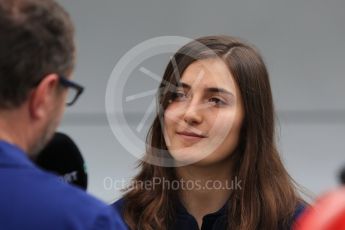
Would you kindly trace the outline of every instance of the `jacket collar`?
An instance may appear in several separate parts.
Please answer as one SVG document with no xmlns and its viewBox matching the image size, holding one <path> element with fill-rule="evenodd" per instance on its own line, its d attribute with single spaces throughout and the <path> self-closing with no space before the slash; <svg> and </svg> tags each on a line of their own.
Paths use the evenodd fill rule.
<svg viewBox="0 0 345 230">
<path fill-rule="evenodd" d="M 228 202 L 226 202 L 222 208 L 217 211 L 213 213 L 208 214 L 203 217 L 202 229 L 205 230 L 215 230 L 226 229 L 227 224 Z M 172 229 L 177 230 L 175 229 L 182 230 L 194 230 L 199 229 L 196 221 L 194 217 L 190 214 L 188 212 L 181 202 L 177 200 L 176 211 L 176 220 L 174 224 Z"/>
<path fill-rule="evenodd" d="M 29 167 L 34 167 L 34 165 L 29 158 L 25 152 L 18 147 L 5 141 L 0 140 L 0 167 L 24 167 L 22 166 Z"/>
<path fill-rule="evenodd" d="M 209 216 L 217 216 L 215 217 L 226 215 L 227 213 L 228 202 L 226 202 L 223 206 L 222 208 L 217 211 L 213 213 L 208 214 L 204 217 Z M 190 215 L 184 206 L 181 201 L 178 200 L 177 202 L 176 211 L 177 215 Z"/>
</svg>

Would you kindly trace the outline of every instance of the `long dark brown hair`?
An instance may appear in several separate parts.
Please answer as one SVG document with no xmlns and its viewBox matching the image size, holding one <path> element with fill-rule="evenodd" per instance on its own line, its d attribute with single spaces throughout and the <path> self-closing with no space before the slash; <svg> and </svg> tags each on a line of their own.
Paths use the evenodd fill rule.
<svg viewBox="0 0 345 230">
<path fill-rule="evenodd" d="M 211 58 L 220 58 L 225 62 L 241 92 L 245 114 L 241 131 L 241 138 L 236 152 L 233 156 L 234 164 L 232 175 L 242 181 L 242 189 L 232 191 L 228 205 L 228 226 L 232 229 L 249 230 L 258 229 L 273 230 L 283 226 L 287 226 L 300 199 L 294 182 L 282 164 L 275 142 L 275 120 L 272 96 L 267 69 L 257 49 L 240 39 L 227 36 L 210 36 L 197 39 L 187 44 L 177 51 L 167 66 L 159 89 L 158 100 L 159 106 L 156 117 L 147 136 L 147 149 L 146 158 L 167 153 L 156 149 L 168 150 L 163 135 L 161 119 L 172 95 L 172 87 L 177 86 L 178 82 L 177 76 L 181 76 L 186 68 L 196 60 Z M 134 185 L 125 193 L 123 214 L 126 222 L 131 229 L 154 230 L 158 229 L 167 230 L 174 221 L 175 205 L 178 198 L 177 191 L 165 189 L 163 184 L 154 189 L 144 190 Z M 163 178 L 170 181 L 178 179 L 174 167 L 162 167 L 147 163 L 145 159 L 138 164 L 141 170 L 134 179 L 134 183 L 139 182 L 151 181 L 155 178 Z"/>
</svg>

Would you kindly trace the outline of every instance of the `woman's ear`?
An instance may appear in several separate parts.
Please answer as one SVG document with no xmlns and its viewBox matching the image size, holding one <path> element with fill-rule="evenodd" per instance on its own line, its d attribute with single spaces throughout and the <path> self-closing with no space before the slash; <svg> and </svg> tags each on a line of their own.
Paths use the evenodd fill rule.
<svg viewBox="0 0 345 230">
<path fill-rule="evenodd" d="M 30 115 L 33 119 L 39 119 L 45 116 L 52 106 L 54 106 L 54 101 L 56 97 L 56 92 L 59 82 L 58 76 L 55 74 L 50 74 L 46 76 L 45 76 L 39 84 L 31 93 L 29 97 L 29 105 L 28 103 Z"/>
</svg>

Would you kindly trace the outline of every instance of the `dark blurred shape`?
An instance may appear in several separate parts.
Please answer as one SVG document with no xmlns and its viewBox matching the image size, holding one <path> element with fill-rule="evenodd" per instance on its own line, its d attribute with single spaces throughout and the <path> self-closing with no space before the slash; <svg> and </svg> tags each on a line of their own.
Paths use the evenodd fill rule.
<svg viewBox="0 0 345 230">
<path fill-rule="evenodd" d="M 345 185 L 345 167 L 344 167 L 341 172 L 340 175 L 340 179 L 342 184 Z"/>
<path fill-rule="evenodd" d="M 72 139 L 65 134 L 56 132 L 52 139 L 46 146 L 38 155 L 35 161 L 38 166 L 43 169 L 58 175 L 60 179 L 70 184 L 75 185 L 85 190 L 87 189 L 87 175 L 85 167 L 85 163 L 80 151 L 77 146 Z"/>
</svg>

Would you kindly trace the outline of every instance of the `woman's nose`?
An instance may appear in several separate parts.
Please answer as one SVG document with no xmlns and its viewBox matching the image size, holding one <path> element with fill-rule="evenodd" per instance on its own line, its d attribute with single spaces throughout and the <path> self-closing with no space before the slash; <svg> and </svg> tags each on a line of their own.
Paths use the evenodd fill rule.
<svg viewBox="0 0 345 230">
<path fill-rule="evenodd" d="M 202 114 L 203 112 L 202 104 L 199 103 L 195 101 L 191 100 L 186 107 L 183 115 L 183 119 L 187 124 L 192 125 L 196 125 L 202 122 L 203 118 Z"/>
</svg>

